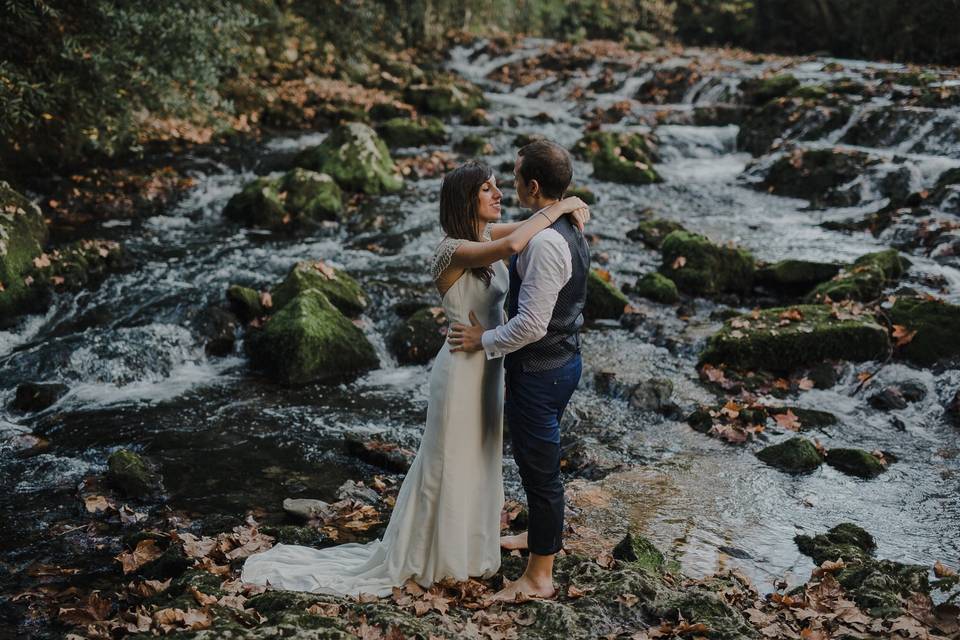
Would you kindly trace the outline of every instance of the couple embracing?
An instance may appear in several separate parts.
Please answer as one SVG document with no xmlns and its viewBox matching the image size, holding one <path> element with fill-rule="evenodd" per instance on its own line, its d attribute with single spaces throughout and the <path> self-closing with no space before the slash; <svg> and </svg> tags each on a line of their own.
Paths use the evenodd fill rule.
<svg viewBox="0 0 960 640">
<path fill-rule="evenodd" d="M 561 199 L 572 178 L 572 162 L 565 148 L 542 139 L 519 149 L 514 171 L 518 202 L 534 213 L 522 223 L 500 223 L 502 193 L 489 166 L 470 161 L 444 176 L 440 199 L 440 224 L 446 235 L 435 251 L 431 273 L 451 327 L 431 370 L 426 425 L 418 452 L 403 482 L 383 538 L 366 544 L 345 544 L 324 549 L 282 544 L 246 560 L 242 581 L 284 589 L 354 596 L 364 593 L 386 596 L 411 578 L 424 587 L 445 578 L 491 577 L 499 570 L 502 548 L 530 550 L 525 574 L 494 596 L 494 600 L 513 601 L 519 596 L 549 598 L 555 593 L 552 578 L 554 556 L 562 547 L 564 492 L 560 479 L 560 419 L 581 375 L 580 335 L 590 259 L 582 230 L 590 212 L 579 198 Z M 501 459 L 503 414 L 507 417 L 513 453 L 528 500 L 529 528 L 522 535 L 500 538 L 500 518 L 504 500 Z"/>
</svg>

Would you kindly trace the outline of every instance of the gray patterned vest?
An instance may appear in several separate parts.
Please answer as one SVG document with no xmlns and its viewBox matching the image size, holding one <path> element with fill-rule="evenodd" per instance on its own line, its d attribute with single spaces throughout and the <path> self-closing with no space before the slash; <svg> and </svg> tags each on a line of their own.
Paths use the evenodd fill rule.
<svg viewBox="0 0 960 640">
<path fill-rule="evenodd" d="M 544 337 L 506 356 L 505 368 L 520 367 L 524 371 L 543 371 L 561 367 L 580 351 L 580 338 L 579 331 L 584 322 L 582 313 L 586 298 L 586 285 L 590 259 L 588 245 L 582 234 L 570 221 L 568 216 L 562 216 L 550 227 L 559 233 L 568 244 L 572 260 L 572 277 L 561 289 Z M 517 254 L 510 259 L 510 287 L 507 300 L 508 316 L 512 319 L 518 312 L 521 281 L 517 268 Z"/>
</svg>

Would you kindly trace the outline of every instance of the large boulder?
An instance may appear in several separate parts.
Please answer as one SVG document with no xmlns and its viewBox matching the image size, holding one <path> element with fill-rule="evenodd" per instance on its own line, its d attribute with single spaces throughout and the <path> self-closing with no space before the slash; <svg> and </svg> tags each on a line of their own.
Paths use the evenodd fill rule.
<svg viewBox="0 0 960 640">
<path fill-rule="evenodd" d="M 960 306 L 948 303 L 938 299 L 914 297 L 898 297 L 887 315 L 893 324 L 903 326 L 908 334 L 913 333 L 909 341 L 898 347 L 898 355 L 921 366 L 930 366 L 942 361 L 947 361 L 960 357 Z"/>
<path fill-rule="evenodd" d="M 799 305 L 793 307 L 768 309 L 728 320 L 720 331 L 710 338 L 700 359 L 702 363 L 725 364 L 740 369 L 779 371 L 791 371 L 804 364 L 837 359 L 856 361 L 883 359 L 889 353 L 890 345 L 887 331 L 869 314 L 838 313 L 828 305 Z"/>
<path fill-rule="evenodd" d="M 885 462 L 870 452 L 865 450 L 852 448 L 836 448 L 828 450 L 826 458 L 827 464 L 844 473 L 866 479 L 876 477 L 886 470 Z"/>
<path fill-rule="evenodd" d="M 377 127 L 377 131 L 389 147 L 412 147 L 435 144 L 443 144 L 447 139 L 447 129 L 439 118 L 427 116 L 416 120 L 402 117 L 391 118 Z"/>
<path fill-rule="evenodd" d="M 583 315 L 587 320 L 598 319 L 615 319 L 620 318 L 629 302 L 625 295 L 609 282 L 609 276 L 601 273 L 594 269 L 588 273 L 586 299 Z"/>
<path fill-rule="evenodd" d="M 671 304 L 678 301 L 679 297 L 678 289 L 674 281 L 659 273 L 655 272 L 650 272 L 639 278 L 636 283 L 634 289 L 635 294 L 660 303 Z"/>
<path fill-rule="evenodd" d="M 357 317 L 367 308 L 369 300 L 358 282 L 342 270 L 336 269 L 319 260 L 299 261 L 293 266 L 281 284 L 274 288 L 271 293 L 273 308 L 278 310 L 305 291 L 312 289 L 320 291 L 339 311 L 350 317 Z"/>
<path fill-rule="evenodd" d="M 329 175 L 296 167 L 279 179 L 260 177 L 249 183 L 229 200 L 223 212 L 225 217 L 246 226 L 276 230 L 293 228 L 318 224 L 325 220 L 336 220 L 343 209 L 342 193 L 338 185 Z"/>
<path fill-rule="evenodd" d="M 254 366 L 265 371 L 271 378 L 286 384 L 301 384 L 319 381 L 337 381 L 376 368 L 379 362 L 376 352 L 361 330 L 336 308 L 324 294 L 314 289 L 307 289 L 282 306 L 265 324 L 263 329 L 248 332 L 246 345 Z"/>
<path fill-rule="evenodd" d="M 823 457 L 813 444 L 809 440 L 799 437 L 794 437 L 782 443 L 765 447 L 756 454 L 759 459 L 772 466 L 781 470 L 793 473 L 804 473 L 812 471 L 819 467 L 823 461 Z"/>
<path fill-rule="evenodd" d="M 0 326 L 9 325 L 14 316 L 33 308 L 40 293 L 39 287 L 34 287 L 26 277 L 40 254 L 48 236 L 47 228 L 39 208 L 24 196 L 14 190 L 5 182 L 0 182 Z"/>
<path fill-rule="evenodd" d="M 264 177 L 259 177 L 244 186 L 240 192 L 231 197 L 224 209 L 223 214 L 227 219 L 247 226 L 271 229 L 277 229 L 285 227 L 288 220 L 288 216 L 283 200 L 280 196 L 279 186 L 276 180 Z"/>
<path fill-rule="evenodd" d="M 592 161 L 595 178 L 613 182 L 644 185 L 663 181 L 652 165 L 657 159 L 656 145 L 650 137 L 641 133 L 623 133 L 604 131 L 595 131 L 587 134 L 575 145 L 573 151 L 578 157 Z"/>
<path fill-rule="evenodd" d="M 468 116 L 476 109 L 486 106 L 486 101 L 480 88 L 465 80 L 453 77 L 441 77 L 429 83 L 415 84 L 407 87 L 404 93 L 405 100 L 423 112 L 443 116 L 455 115 Z"/>
<path fill-rule="evenodd" d="M 755 274 L 757 283 L 770 289 L 792 294 L 804 294 L 814 287 L 835 277 L 840 272 L 840 265 L 829 263 L 792 259 L 788 259 L 760 267 Z"/>
<path fill-rule="evenodd" d="M 808 199 L 813 207 L 834 206 L 850 206 L 858 203 L 860 197 L 855 193 L 841 188 L 861 176 L 868 167 L 880 161 L 863 152 L 828 149 L 801 149 L 797 148 L 778 157 L 767 170 L 764 178 L 756 186 L 766 191 L 780 195 Z"/>
<path fill-rule="evenodd" d="M 425 364 L 431 361 L 443 346 L 446 338 L 446 317 L 441 307 L 427 307 L 417 311 L 405 319 L 396 326 L 389 337 L 388 344 L 391 351 L 401 364 Z"/>
<path fill-rule="evenodd" d="M 833 301 L 846 300 L 869 301 L 880 297 L 886 287 L 897 282 L 909 268 L 910 262 L 894 249 L 882 251 L 863 255 L 833 279 L 819 285 L 808 294 L 807 299 L 812 302 L 821 302 L 829 299 Z"/>
<path fill-rule="evenodd" d="M 10 406 L 14 410 L 24 412 L 32 412 L 44 410 L 59 401 L 70 389 L 63 383 L 44 383 L 24 382 L 17 387 L 15 397 Z"/>
<path fill-rule="evenodd" d="M 403 181 L 385 144 L 370 127 L 362 123 L 352 122 L 343 124 L 333 130 L 320 145 L 307 149 L 300 153 L 294 161 L 297 166 L 328 174 L 345 190 L 374 194 L 396 192 L 402 189 Z"/>
<path fill-rule="evenodd" d="M 661 246 L 663 260 L 660 272 L 675 282 L 680 290 L 693 294 L 704 295 L 714 295 L 726 292 L 746 294 L 752 289 L 755 265 L 752 255 L 744 249 L 716 245 L 704 236 L 684 231 L 673 231 L 667 235 Z"/>
</svg>

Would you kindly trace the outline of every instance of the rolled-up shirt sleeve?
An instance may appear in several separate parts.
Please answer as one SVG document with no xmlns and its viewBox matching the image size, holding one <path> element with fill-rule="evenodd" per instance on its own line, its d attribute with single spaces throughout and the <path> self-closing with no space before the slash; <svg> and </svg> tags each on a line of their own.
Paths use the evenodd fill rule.
<svg viewBox="0 0 960 640">
<path fill-rule="evenodd" d="M 502 357 L 542 338 L 546 333 L 560 290 L 572 276 L 572 260 L 568 244 L 559 233 L 550 228 L 537 234 L 518 257 L 518 270 L 522 279 L 518 300 L 518 313 L 504 324 L 484 332 L 481 337 L 482 345 L 488 359 Z"/>
</svg>

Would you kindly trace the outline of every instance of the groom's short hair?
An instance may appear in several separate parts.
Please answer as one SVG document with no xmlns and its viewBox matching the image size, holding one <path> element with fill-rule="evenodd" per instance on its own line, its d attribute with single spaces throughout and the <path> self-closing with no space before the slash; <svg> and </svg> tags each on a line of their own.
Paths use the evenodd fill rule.
<svg viewBox="0 0 960 640">
<path fill-rule="evenodd" d="M 549 198 L 562 198 L 572 179 L 573 171 L 572 161 L 569 153 L 564 147 L 547 140 L 535 140 L 520 148 L 518 154 L 520 158 L 519 173 L 526 183 L 537 180 L 543 195 Z"/>
</svg>

